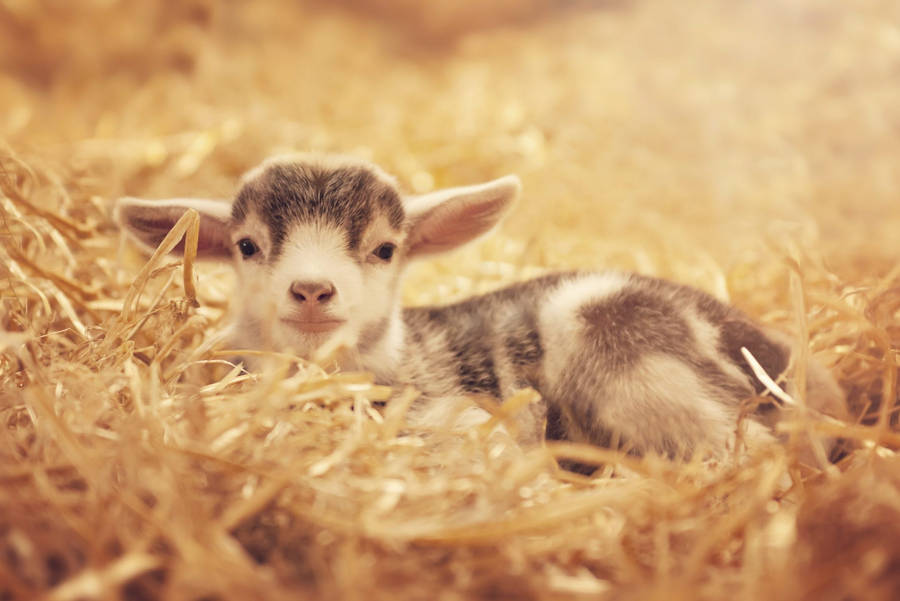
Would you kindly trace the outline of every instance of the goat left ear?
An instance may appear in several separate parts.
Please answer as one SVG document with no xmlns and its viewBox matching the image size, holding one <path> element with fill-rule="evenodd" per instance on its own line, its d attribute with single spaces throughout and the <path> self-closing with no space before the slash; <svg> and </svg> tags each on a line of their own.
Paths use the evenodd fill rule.
<svg viewBox="0 0 900 601">
<path fill-rule="evenodd" d="M 152 253 L 175 224 L 188 209 L 194 209 L 198 211 L 200 218 L 198 245 L 198 257 L 223 260 L 231 258 L 231 246 L 229 236 L 231 205 L 226 201 L 198 199 L 176 199 L 153 201 L 127 197 L 119 199 L 116 204 L 114 212 L 115 219 L 147 253 Z M 176 254 L 183 252 L 184 239 L 171 251 Z"/>
<path fill-rule="evenodd" d="M 441 253 L 458 247 L 488 232 L 497 225 L 520 192 L 521 184 L 517 176 L 509 175 L 483 184 L 445 189 L 419 196 L 408 197 L 405 202 L 409 229 L 407 239 L 407 255 L 413 257 Z"/>
</svg>

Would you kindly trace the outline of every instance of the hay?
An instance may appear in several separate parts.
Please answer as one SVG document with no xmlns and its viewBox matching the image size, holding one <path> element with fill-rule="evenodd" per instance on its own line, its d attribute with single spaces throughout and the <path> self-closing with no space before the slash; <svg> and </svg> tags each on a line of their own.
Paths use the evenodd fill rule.
<svg viewBox="0 0 900 601">
<path fill-rule="evenodd" d="M 355 0 L 334 8 L 286 1 L 243 4 L 86 1 L 74 4 L 39 1 L 0 3 L 0 234 L 3 238 L 0 350 L 0 599 L 621 599 L 896 599 L 900 594 L 900 439 L 897 429 L 900 286 L 898 18 L 894 2 L 831 3 L 640 3 L 463 2 L 424 8 L 417 3 Z M 266 373 L 244 375 L 219 341 L 232 282 L 226 267 L 143 258 L 122 242 L 109 217 L 115 196 L 228 196 L 238 174 L 271 153 L 289 149 L 339 150 L 375 159 L 415 192 L 518 172 L 524 180 L 525 197 L 503 231 L 478 246 L 417 268 L 404 289 L 409 303 L 444 302 L 557 267 L 617 267 L 670 277 L 729 299 L 766 322 L 795 329 L 801 346 L 834 368 L 859 419 L 855 425 L 802 419 L 785 425 L 796 440 L 815 432 L 849 438 L 853 450 L 834 467 L 804 466 L 793 443 L 758 449 L 738 464 L 676 463 L 565 443 L 521 450 L 490 426 L 465 434 L 407 432 L 402 419 L 414 390 L 381 407 L 389 392 L 366 374 L 342 374 L 286 356 L 274 356 Z M 594 479 L 556 469 L 555 458 L 603 465 Z M 503 424 L 533 397 L 524 392 L 497 414 Z"/>
</svg>

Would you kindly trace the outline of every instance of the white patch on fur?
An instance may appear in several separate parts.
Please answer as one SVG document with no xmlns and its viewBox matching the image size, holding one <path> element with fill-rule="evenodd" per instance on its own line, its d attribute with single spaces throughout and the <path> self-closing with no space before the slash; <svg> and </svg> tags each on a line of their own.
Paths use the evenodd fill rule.
<svg viewBox="0 0 900 601">
<path fill-rule="evenodd" d="M 274 278 L 283 281 L 284 296 L 288 296 L 289 284 L 294 281 L 332 281 L 339 292 L 331 303 L 331 312 L 340 313 L 339 307 L 345 302 L 340 293 L 350 286 L 357 285 L 359 268 L 345 250 L 346 241 L 344 232 L 336 227 L 314 223 L 302 223 L 294 226 L 289 232 L 284 242 L 281 254 L 275 266 Z"/>
<path fill-rule="evenodd" d="M 545 351 L 543 370 L 548 382 L 557 380 L 568 364 L 573 344 L 578 344 L 582 337 L 584 323 L 579 314 L 581 310 L 586 304 L 600 300 L 618 292 L 629 284 L 630 279 L 627 275 L 616 272 L 602 273 L 577 276 L 570 280 L 563 281 L 549 296 L 539 311 L 538 324 Z"/>
<path fill-rule="evenodd" d="M 661 449 L 665 440 L 674 440 L 690 449 L 706 443 L 712 449 L 723 449 L 736 428 L 735 415 L 720 398 L 716 398 L 693 369 L 678 358 L 662 354 L 653 354 L 642 358 L 638 364 L 619 379 L 608 384 L 604 392 L 604 399 L 598 405 L 603 422 L 622 432 L 625 439 L 641 450 Z"/>
<path fill-rule="evenodd" d="M 318 348 L 337 336 L 347 345 L 356 345 L 362 314 L 354 311 L 353 300 L 362 297 L 362 279 L 359 265 L 346 253 L 343 233 L 339 229 L 304 223 L 291 231 L 284 244 L 281 254 L 273 265 L 260 261 L 238 259 L 239 287 L 237 294 L 240 304 L 236 331 L 240 341 L 252 346 L 278 351 L 292 350 L 307 358 Z M 330 281 L 338 292 L 327 306 L 327 314 L 347 322 L 331 333 L 315 334 L 301 332 L 279 321 L 290 316 L 298 304 L 290 292 L 291 283 L 298 281 Z"/>
<path fill-rule="evenodd" d="M 359 368 L 372 372 L 376 377 L 377 381 L 387 383 L 393 382 L 395 378 L 397 369 L 403 359 L 404 335 L 404 325 L 401 315 L 401 309 L 398 304 L 391 314 L 385 335 L 370 349 L 359 357 Z"/>
<path fill-rule="evenodd" d="M 272 339 L 306 356 L 329 340 L 351 346 L 356 344 L 360 329 L 360 315 L 354 312 L 358 299 L 363 295 L 360 266 L 346 252 L 345 234 L 340 229 L 316 223 L 303 223 L 292 228 L 285 240 L 280 256 L 273 267 L 270 282 L 270 293 L 276 302 L 276 315 L 278 319 L 288 318 L 298 305 L 289 291 L 294 281 L 317 281 L 333 283 L 337 293 L 325 307 L 325 312 L 336 319 L 347 320 L 344 324 L 328 335 L 302 333 L 278 322 Z"/>
</svg>

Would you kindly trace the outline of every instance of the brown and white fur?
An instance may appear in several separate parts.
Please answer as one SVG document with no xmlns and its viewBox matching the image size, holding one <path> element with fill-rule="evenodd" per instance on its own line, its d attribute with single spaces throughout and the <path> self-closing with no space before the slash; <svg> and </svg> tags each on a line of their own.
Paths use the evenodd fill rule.
<svg viewBox="0 0 900 601">
<path fill-rule="evenodd" d="M 525 387 L 534 387 L 543 398 L 523 439 L 536 439 L 545 428 L 548 438 L 570 439 L 631 450 L 683 457 L 697 449 L 724 450 L 734 442 L 742 402 L 763 390 L 740 351 L 744 346 L 774 378 L 787 370 L 791 355 L 782 335 L 761 328 L 740 312 L 700 291 L 663 280 L 619 272 L 555 273 L 450 305 L 404 308 L 400 304 L 400 279 L 409 261 L 450 250 L 487 233 L 502 217 L 521 188 L 515 175 L 483 184 L 449 189 L 418 196 L 403 196 L 392 178 L 371 164 L 343 157 L 300 155 L 269 160 L 246 175 L 233 202 L 182 199 L 161 201 L 120 199 L 116 218 L 144 248 L 153 249 L 189 207 L 201 215 L 199 256 L 233 261 L 239 277 L 235 313 L 236 342 L 247 348 L 290 351 L 309 359 L 325 346 L 339 344 L 351 349 L 344 367 L 372 371 L 381 383 L 415 386 L 423 395 L 411 414 L 424 421 L 450 419 L 453 400 L 476 394 L 502 399 Z M 808 404 L 833 414 L 842 412 L 842 394 L 829 373 L 816 363 L 808 369 Z M 765 438 L 778 415 L 772 405 L 762 405 L 745 422 L 747 435 Z"/>
</svg>

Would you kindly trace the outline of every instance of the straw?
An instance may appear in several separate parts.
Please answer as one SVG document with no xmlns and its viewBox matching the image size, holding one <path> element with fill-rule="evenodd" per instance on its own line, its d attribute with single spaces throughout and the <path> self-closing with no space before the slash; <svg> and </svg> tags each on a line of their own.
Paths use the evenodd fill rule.
<svg viewBox="0 0 900 601">
<path fill-rule="evenodd" d="M 0 3 L 0 572 L 0 600 L 413 599 L 826 600 L 900 598 L 900 267 L 899 31 L 893 2 L 696 3 L 500 1 L 422 2 L 374 0 L 242 3 L 83 0 L 78 3 Z M 230 337 L 230 312 L 243 290 L 228 266 L 198 259 L 199 216 L 187 211 L 149 258 L 124 239 L 111 217 L 115 198 L 232 198 L 240 174 L 274 153 L 300 150 L 346 152 L 378 162 L 414 194 L 519 173 L 524 194 L 503 228 L 471 247 L 412 267 L 401 292 L 406 305 L 447 303 L 557 269 L 630 269 L 700 287 L 786 335 L 798 351 L 786 374 L 768 374 L 746 348 L 743 357 L 785 418 L 765 441 L 675 460 L 567 441 L 517 442 L 517 420 L 543 400 L 531 389 L 516 391 L 503 403 L 483 398 L 452 399 L 453 409 L 481 405 L 492 417 L 467 431 L 415 427 L 406 416 L 422 394 L 404 383 L 392 388 L 368 373 L 335 373 L 330 356 L 344 351 L 338 343 L 313 359 L 251 348 Z M 849 420 L 815 412 L 813 390 L 790 384 L 816 360 L 832 371 L 847 396 Z M 826 440 L 843 439 L 844 455 L 829 465 L 819 451 Z M 248 372 L 239 358 L 252 357 L 266 368 Z M 596 468 L 592 475 L 563 470 L 559 464 Z M 738 441 L 753 410 L 735 428 Z"/>
</svg>

